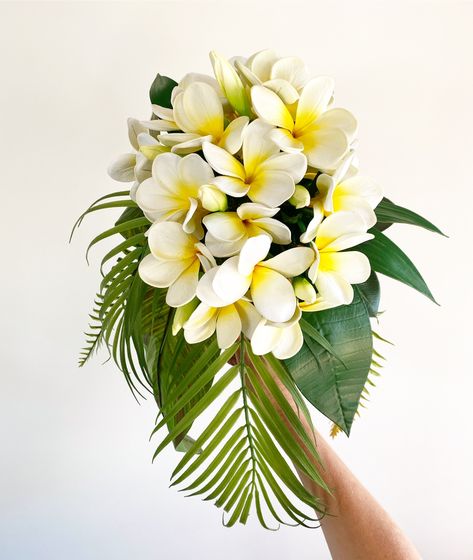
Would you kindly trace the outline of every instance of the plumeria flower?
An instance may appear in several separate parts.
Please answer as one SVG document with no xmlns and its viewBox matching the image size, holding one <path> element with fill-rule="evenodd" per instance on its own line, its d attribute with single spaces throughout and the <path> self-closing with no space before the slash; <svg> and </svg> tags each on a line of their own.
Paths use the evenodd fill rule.
<svg viewBox="0 0 473 560">
<path fill-rule="evenodd" d="M 243 246 L 239 255 L 230 257 L 219 266 L 212 283 L 212 288 L 223 303 L 229 304 L 239 300 L 250 290 L 251 298 L 256 308 L 263 317 L 274 322 L 284 322 L 289 320 L 293 315 L 296 309 L 296 299 L 292 285 L 288 279 L 300 275 L 311 266 L 314 260 L 314 251 L 307 247 L 296 247 L 283 252 L 274 257 L 264 261 L 269 251 L 271 244 L 271 238 L 266 235 L 258 235 L 247 240 Z"/>
<path fill-rule="evenodd" d="M 374 226 L 377 220 L 374 209 L 382 199 L 383 195 L 381 187 L 371 178 L 353 173 L 350 167 L 354 155 L 352 151 L 342 162 L 333 175 L 323 174 L 318 177 L 316 184 L 319 192 L 315 198 L 315 202 L 321 202 L 324 214 L 329 215 L 334 212 L 343 211 L 354 211 L 361 215 L 364 219 L 368 229 Z"/>
<path fill-rule="evenodd" d="M 278 147 L 270 138 L 271 126 L 258 119 L 250 124 L 243 133 L 243 164 L 226 150 L 208 142 L 204 142 L 203 149 L 205 157 L 214 170 L 221 174 L 212 182 L 227 194 L 236 197 L 242 197 L 246 195 L 254 202 L 260 203 L 274 208 L 279 206 L 293 195 L 296 183 L 300 181 L 304 175 L 307 167 L 305 155 L 281 153 Z"/>
<path fill-rule="evenodd" d="M 143 182 L 139 187 L 136 193 L 136 201 L 150 221 L 173 221 L 181 223 L 185 232 L 195 234 L 199 239 L 203 237 L 203 230 L 201 224 L 201 220 L 206 211 L 201 205 L 199 201 L 202 186 L 212 182 L 214 178 L 213 171 L 207 162 L 197 154 L 190 154 L 182 158 L 176 154 L 166 153 L 155 158 L 152 167 L 152 177 Z"/>
<path fill-rule="evenodd" d="M 129 118 L 127 122 L 128 126 L 128 134 L 130 143 L 135 150 L 135 152 L 120 155 L 108 168 L 108 174 L 115 180 L 121 182 L 133 182 L 130 192 L 130 197 L 135 201 L 135 195 L 139 184 L 151 176 L 151 169 L 152 161 L 156 156 L 151 154 L 163 153 L 170 150 L 162 145 L 148 133 L 148 129 L 135 119 Z"/>
<path fill-rule="evenodd" d="M 196 293 L 201 302 L 184 324 L 184 333 L 186 340 L 190 343 L 200 342 L 212 336 L 216 331 L 218 344 L 221 349 L 229 348 L 238 338 L 241 332 L 250 340 L 256 327 L 261 320 L 261 316 L 252 303 L 243 298 L 227 305 L 217 296 L 212 287 L 212 283 L 218 268 L 213 268 L 204 274 L 197 287 Z"/>
<path fill-rule="evenodd" d="M 271 132 L 271 136 L 281 149 L 288 152 L 303 152 L 307 157 L 309 165 L 318 169 L 330 170 L 335 168 L 340 159 L 345 155 L 356 132 L 357 125 L 355 119 L 351 113 L 344 109 L 338 108 L 327 108 L 333 95 L 334 83 L 330 77 L 318 77 L 309 81 L 302 90 L 296 108 L 292 113 L 280 97 L 273 91 L 263 86 L 252 86 L 251 95 L 254 110 L 259 117 L 278 128 Z"/>
<path fill-rule="evenodd" d="M 242 133 L 249 121 L 248 116 L 242 116 L 232 120 L 225 128 L 224 109 L 219 96 L 213 87 L 207 83 L 195 81 L 191 83 L 174 97 L 172 110 L 161 107 L 154 106 L 154 111 L 161 118 L 146 124 L 153 126 L 155 130 L 160 128 L 169 132 L 159 135 L 161 143 L 172 148 L 173 152 L 182 154 L 199 151 L 203 142 L 207 141 L 220 146 L 232 154 L 240 150 Z"/>
<path fill-rule="evenodd" d="M 338 305 L 351 303 L 354 295 L 352 284 L 364 283 L 368 278 L 371 271 L 368 258 L 362 253 L 358 251 L 345 251 L 348 249 L 373 238 L 372 234 L 366 232 L 366 225 L 362 217 L 355 212 L 341 211 L 333 214 L 322 221 L 317 230 L 315 241 L 311 244 L 315 253 L 315 259 L 308 271 L 308 277 L 316 285 L 318 296 L 315 302 L 300 306 L 305 311 L 311 311 L 320 310 L 321 305 L 332 307 Z"/>
<path fill-rule="evenodd" d="M 263 355 L 272 352 L 277 359 L 287 359 L 298 353 L 302 346 L 304 341 L 302 331 L 299 322 L 302 313 L 298 307 L 293 317 L 285 323 L 275 323 L 262 319 L 254 331 L 251 341 L 252 350 L 257 355 Z"/>
<path fill-rule="evenodd" d="M 215 260 L 204 244 L 200 243 L 196 237 L 185 233 L 181 225 L 175 222 L 159 222 L 152 225 L 148 231 L 148 242 L 151 253 L 140 262 L 139 269 L 139 275 L 144 282 L 152 286 L 160 288 L 167 288 L 166 303 L 172 307 L 179 307 L 190 302 L 195 296 L 199 278 L 199 273 L 201 265 L 205 272 L 216 266 Z"/>
<path fill-rule="evenodd" d="M 290 105 L 298 100 L 300 92 L 308 80 L 309 74 L 305 64 L 299 57 L 278 57 L 274 51 L 267 49 L 256 53 L 249 57 L 247 61 L 239 60 L 235 60 L 235 66 L 242 76 L 251 86 L 258 85 L 262 85 L 278 94 L 283 100 L 285 104 Z"/>
<path fill-rule="evenodd" d="M 291 243 L 291 231 L 285 224 L 273 218 L 280 208 L 270 208 L 264 205 L 256 203 L 244 203 L 237 208 L 236 212 L 215 212 L 204 217 L 203 222 L 207 230 L 205 241 L 206 245 L 215 257 L 226 257 L 234 255 L 239 252 L 247 239 L 254 236 L 265 234 L 269 236 L 275 244 L 287 245 Z"/>
</svg>

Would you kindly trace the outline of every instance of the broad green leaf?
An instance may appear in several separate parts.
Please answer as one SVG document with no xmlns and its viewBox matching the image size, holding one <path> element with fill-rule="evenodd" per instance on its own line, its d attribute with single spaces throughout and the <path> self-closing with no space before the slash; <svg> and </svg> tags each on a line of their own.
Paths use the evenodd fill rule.
<svg viewBox="0 0 473 560">
<path fill-rule="evenodd" d="M 392 241 L 381 232 L 375 229 L 369 230 L 374 236 L 374 238 L 358 246 L 357 250 L 362 252 L 369 258 L 372 269 L 376 271 L 399 281 L 413 288 L 426 296 L 435 303 L 437 303 L 424 280 L 415 266 L 403 251 Z"/>
<path fill-rule="evenodd" d="M 370 317 L 377 317 L 379 309 L 380 297 L 380 286 L 378 278 L 375 272 L 372 270 L 370 276 L 366 282 L 354 286 L 354 289 L 357 290 L 360 296 L 364 302 L 368 310 Z"/>
<path fill-rule="evenodd" d="M 348 436 L 358 406 L 359 400 L 369 372 L 372 355 L 372 340 L 370 320 L 367 307 L 356 291 L 352 304 L 314 313 L 306 313 L 305 317 L 330 343 L 342 361 L 336 358 L 318 343 L 306 336 L 302 347 L 298 354 L 284 362 L 286 366 L 303 395 L 322 413 L 342 428 Z"/>
<path fill-rule="evenodd" d="M 418 214 L 406 208 L 397 205 L 385 198 L 384 198 L 375 209 L 376 216 L 379 223 L 385 224 L 400 223 L 414 225 L 445 236 L 445 235 L 442 231 L 429 221 Z"/>
<path fill-rule="evenodd" d="M 161 75 L 158 73 L 152 84 L 150 88 L 149 95 L 151 103 L 165 107 L 170 108 L 172 107 L 171 102 L 171 94 L 174 87 L 178 85 L 177 82 L 166 76 Z"/>
</svg>

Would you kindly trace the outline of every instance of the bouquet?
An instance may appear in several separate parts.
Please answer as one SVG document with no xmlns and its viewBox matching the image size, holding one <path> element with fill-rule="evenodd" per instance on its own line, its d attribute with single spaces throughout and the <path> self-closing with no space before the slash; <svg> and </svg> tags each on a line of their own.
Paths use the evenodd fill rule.
<svg viewBox="0 0 473 560">
<path fill-rule="evenodd" d="M 332 434 L 340 430 L 348 434 L 383 358 L 373 344 L 385 341 L 371 326 L 378 315 L 380 292 L 377 272 L 400 281 L 435 300 L 412 261 L 383 232 L 394 223 L 413 224 L 441 234 L 434 225 L 417 214 L 384 198 L 380 184 L 358 171 L 356 152 L 357 121 L 348 110 L 334 106 L 334 81 L 326 76 L 312 76 L 299 58 L 279 56 L 266 49 L 249 57 L 229 60 L 211 52 L 214 77 L 190 72 L 179 82 L 158 74 L 149 91 L 152 114 L 149 120 L 128 119 L 128 135 L 133 151 L 122 155 L 109 167 L 109 175 L 127 187 L 99 198 L 81 216 L 76 225 L 90 212 L 119 208 L 122 212 L 115 224 L 92 240 L 88 249 L 111 237 L 118 240 L 102 259 L 100 283 L 80 364 L 84 364 L 99 346 L 106 346 L 135 396 L 152 395 L 159 410 L 152 436 L 157 439 L 154 459 L 171 443 L 182 454 L 171 476 L 172 485 L 224 508 L 224 524 L 245 523 L 252 512 L 266 529 L 280 523 L 310 526 L 325 512 L 324 504 L 305 490 L 294 469 L 328 491 L 323 478 L 316 444 L 304 428 L 312 405 L 333 422 Z M 288 405 L 288 394 L 297 407 Z"/>
</svg>

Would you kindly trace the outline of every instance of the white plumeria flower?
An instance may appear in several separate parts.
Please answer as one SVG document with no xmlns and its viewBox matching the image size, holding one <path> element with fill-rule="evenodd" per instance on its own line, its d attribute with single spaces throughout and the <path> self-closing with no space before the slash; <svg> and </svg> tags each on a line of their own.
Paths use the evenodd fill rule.
<svg viewBox="0 0 473 560">
<path fill-rule="evenodd" d="M 139 187 L 136 193 L 136 202 L 150 221 L 173 221 L 181 223 L 185 232 L 195 234 L 199 239 L 203 237 L 203 230 L 201 224 L 202 216 L 207 212 L 202 207 L 199 201 L 202 186 L 212 182 L 214 178 L 213 171 L 207 162 L 197 154 L 190 154 L 182 158 L 176 154 L 166 153 L 155 158 L 152 167 L 152 177 L 143 182 Z"/>
<path fill-rule="evenodd" d="M 195 296 L 199 278 L 199 272 L 202 265 L 204 272 L 216 266 L 215 260 L 204 244 L 200 243 L 197 238 L 184 232 L 181 225 L 175 222 L 160 222 L 152 225 L 148 231 L 148 242 L 151 253 L 140 262 L 139 269 L 139 275 L 145 283 L 158 288 L 167 288 L 166 303 L 172 307 L 179 307 L 190 302 Z"/>
<path fill-rule="evenodd" d="M 196 343 L 207 339 L 216 331 L 218 344 L 221 349 L 229 348 L 238 338 L 241 332 L 250 340 L 256 327 L 261 320 L 261 316 L 252 303 L 245 299 L 241 299 L 227 305 L 217 296 L 212 287 L 212 283 L 218 268 L 213 268 L 204 274 L 197 287 L 196 293 L 201 302 L 184 325 L 184 334 L 188 343 Z"/>
<path fill-rule="evenodd" d="M 325 215 L 329 215 L 334 212 L 343 211 L 354 211 L 360 214 L 364 219 L 368 230 L 375 225 L 377 220 L 374 209 L 382 199 L 383 195 L 382 188 L 372 179 L 363 175 L 353 174 L 350 168 L 354 155 L 353 152 L 346 157 L 333 175 L 323 174 L 318 177 L 316 183 L 319 193 L 315 198 L 316 203 L 320 201 Z"/>
<path fill-rule="evenodd" d="M 131 145 L 137 151 L 120 155 L 108 168 L 108 174 L 115 180 L 121 182 L 133 182 L 130 192 L 130 196 L 134 201 L 137 188 L 139 184 L 151 176 L 151 169 L 152 161 L 157 154 L 170 150 L 162 145 L 148 133 L 148 129 L 136 119 L 130 118 L 127 120 L 128 128 L 128 134 Z"/>
<path fill-rule="evenodd" d="M 225 128 L 224 110 L 220 97 L 213 87 L 207 83 L 195 81 L 191 83 L 174 97 L 172 110 L 154 105 L 153 109 L 160 118 L 146 123 L 155 130 L 163 130 L 168 132 L 159 136 L 161 143 L 172 148 L 173 152 L 182 154 L 199 151 L 203 142 L 207 141 L 222 147 L 232 154 L 240 150 L 242 133 L 249 121 L 248 116 L 242 116 L 232 120 Z M 173 132 L 179 130 L 183 132 Z"/>
<path fill-rule="evenodd" d="M 261 320 L 255 330 L 251 339 L 252 350 L 257 355 L 263 355 L 272 352 L 277 359 L 287 359 L 298 353 L 302 346 L 304 341 L 302 331 L 299 322 L 302 313 L 298 307 L 295 313 L 291 319 L 285 323 L 273 323 L 265 319 Z"/>
<path fill-rule="evenodd" d="M 309 74 L 305 64 L 299 57 L 278 57 L 274 51 L 267 49 L 256 53 L 249 57 L 247 61 L 236 60 L 235 65 L 240 73 L 251 86 L 258 85 L 262 85 L 273 91 L 279 95 L 287 105 L 290 105 L 298 100 L 300 92 L 308 80 Z"/>
<path fill-rule="evenodd" d="M 279 210 L 279 208 L 270 208 L 264 205 L 256 203 L 244 203 L 237 208 L 236 212 L 216 212 L 203 217 L 203 223 L 207 229 L 205 241 L 207 246 L 215 257 L 226 257 L 234 255 L 239 252 L 247 239 L 254 236 L 264 234 L 269 235 L 273 242 L 282 245 L 291 244 L 291 231 L 287 226 L 273 217 Z"/>
<path fill-rule="evenodd" d="M 304 154 L 293 154 L 281 153 L 278 147 L 270 138 L 271 126 L 258 119 L 250 124 L 243 133 L 243 164 L 224 149 L 204 141 L 203 148 L 205 157 L 215 171 L 222 174 L 213 181 L 226 194 L 236 197 L 242 197 L 246 195 L 253 201 L 274 208 L 279 206 L 293 195 L 296 183 L 302 179 L 307 168 L 307 162 Z"/>
<path fill-rule="evenodd" d="M 373 235 L 366 232 L 366 225 L 362 217 L 356 213 L 343 211 L 333 214 L 322 221 L 317 230 L 317 234 L 312 246 L 315 253 L 315 259 L 308 271 L 309 278 L 316 286 L 318 293 L 316 301 L 312 303 L 301 303 L 300 306 L 303 311 L 314 311 L 338 305 L 351 303 L 354 295 L 352 284 L 364 283 L 368 278 L 371 271 L 369 260 L 364 254 L 358 251 L 344 251 L 348 249 L 373 238 Z"/>
<path fill-rule="evenodd" d="M 289 320 L 293 315 L 296 309 L 296 299 L 292 285 L 288 279 L 300 275 L 310 267 L 314 260 L 314 251 L 306 247 L 298 247 L 287 250 L 274 257 L 264 261 L 269 251 L 271 244 L 271 239 L 266 235 L 260 235 L 248 239 L 243 246 L 239 255 L 230 257 L 219 266 L 212 283 L 212 288 L 223 303 L 229 304 L 239 300 L 250 290 L 251 298 L 258 312 L 267 319 L 274 322 L 284 322 Z"/>
<path fill-rule="evenodd" d="M 355 119 L 349 111 L 339 108 L 328 108 L 334 89 L 334 80 L 328 77 L 317 77 L 309 81 L 302 90 L 295 111 L 295 115 L 291 112 L 280 97 L 273 91 L 263 86 L 252 86 L 251 95 L 254 110 L 259 117 L 278 128 L 271 132 L 271 137 L 283 151 L 292 152 L 303 152 L 307 157 L 309 165 L 318 169 L 332 170 L 346 153 L 356 132 L 357 124 Z"/>
</svg>

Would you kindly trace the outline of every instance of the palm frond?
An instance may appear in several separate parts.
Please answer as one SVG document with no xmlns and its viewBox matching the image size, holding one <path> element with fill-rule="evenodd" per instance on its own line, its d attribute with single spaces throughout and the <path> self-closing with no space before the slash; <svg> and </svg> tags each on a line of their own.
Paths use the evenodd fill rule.
<svg viewBox="0 0 473 560">
<path fill-rule="evenodd" d="M 239 343 L 226 350 L 209 362 L 215 341 L 208 345 L 187 371 L 177 372 L 176 368 L 164 365 L 161 370 L 161 391 L 166 391 L 167 401 L 162 403 L 161 414 L 152 435 L 158 434 L 162 428 L 172 426 L 156 448 L 154 459 L 174 440 L 186 432 L 199 416 L 213 406 L 217 411 L 186 451 L 172 473 L 171 484 L 191 496 L 200 496 L 223 510 L 227 518 L 224 524 L 229 527 L 238 522 L 245 524 L 253 510 L 263 526 L 270 528 L 269 516 L 278 523 L 314 526 L 318 522 L 312 510 L 323 513 L 324 505 L 305 489 L 295 473 L 292 463 L 318 485 L 328 490 L 323 481 L 317 466 L 320 462 L 314 441 L 306 432 L 300 415 L 294 412 L 280 386 L 275 380 L 274 375 L 296 402 L 304 403 L 302 397 L 282 366 L 277 363 L 275 368 L 266 360 L 253 354 L 246 340 L 242 338 Z M 231 358 L 238 363 L 225 370 L 224 366 Z M 302 403 L 302 417 L 309 413 Z M 181 348 L 184 353 L 192 350 Z M 205 387 L 205 393 L 199 393 Z"/>
</svg>

